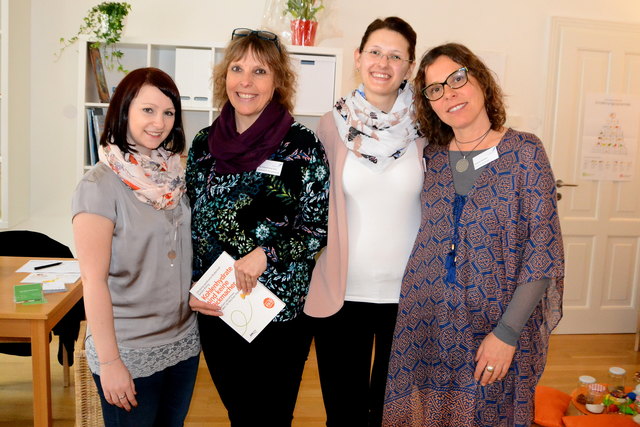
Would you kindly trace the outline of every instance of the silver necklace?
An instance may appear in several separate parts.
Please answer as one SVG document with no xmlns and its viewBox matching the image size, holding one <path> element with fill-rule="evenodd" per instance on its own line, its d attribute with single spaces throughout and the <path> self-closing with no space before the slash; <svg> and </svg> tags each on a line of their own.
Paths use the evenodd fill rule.
<svg viewBox="0 0 640 427">
<path fill-rule="evenodd" d="M 476 139 L 480 139 L 480 141 L 470 150 L 463 154 L 463 151 L 461 150 L 460 143 L 454 135 L 454 141 L 458 149 L 462 156 L 462 158 L 457 161 L 455 167 L 457 172 L 462 173 L 468 169 L 469 165 L 469 161 L 466 156 L 471 152 L 475 150 L 483 141 L 491 130 L 491 126 L 482 136 Z M 472 140 L 465 143 L 472 142 L 476 140 Z"/>
</svg>

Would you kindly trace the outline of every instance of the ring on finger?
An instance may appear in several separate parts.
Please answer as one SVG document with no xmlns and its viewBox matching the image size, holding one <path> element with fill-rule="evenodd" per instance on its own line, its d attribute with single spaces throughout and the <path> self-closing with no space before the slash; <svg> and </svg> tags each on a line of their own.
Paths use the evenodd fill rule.
<svg viewBox="0 0 640 427">
<path fill-rule="evenodd" d="M 486 371 L 491 373 L 494 372 L 495 368 L 494 366 L 488 365 L 487 365 L 485 369 L 486 369 Z"/>
<path fill-rule="evenodd" d="M 122 400 L 126 399 L 126 394 L 118 397 L 119 400 Z"/>
</svg>

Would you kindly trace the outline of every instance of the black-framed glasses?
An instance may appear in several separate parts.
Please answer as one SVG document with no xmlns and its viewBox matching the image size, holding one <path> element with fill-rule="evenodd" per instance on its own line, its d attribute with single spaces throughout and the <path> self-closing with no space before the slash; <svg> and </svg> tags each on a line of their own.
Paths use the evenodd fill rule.
<svg viewBox="0 0 640 427">
<path fill-rule="evenodd" d="M 383 57 L 386 57 L 389 63 L 395 64 L 399 64 L 405 61 L 409 63 L 413 62 L 412 60 L 406 59 L 394 54 L 384 54 L 380 51 L 376 49 L 370 50 L 363 50 L 362 53 L 367 54 L 370 58 L 375 60 L 379 62 Z"/>
<path fill-rule="evenodd" d="M 457 89 L 463 87 L 468 81 L 468 67 L 462 67 L 449 75 L 443 83 L 433 83 L 424 88 L 422 92 L 425 97 L 430 101 L 438 101 L 444 94 L 444 84 L 448 85 L 451 89 Z"/>
<path fill-rule="evenodd" d="M 259 38 L 265 40 L 273 42 L 279 51 L 280 51 L 279 41 L 278 36 L 274 33 L 269 31 L 261 30 L 254 30 L 247 28 L 235 28 L 232 33 L 232 40 L 243 37 L 254 35 Z"/>
</svg>

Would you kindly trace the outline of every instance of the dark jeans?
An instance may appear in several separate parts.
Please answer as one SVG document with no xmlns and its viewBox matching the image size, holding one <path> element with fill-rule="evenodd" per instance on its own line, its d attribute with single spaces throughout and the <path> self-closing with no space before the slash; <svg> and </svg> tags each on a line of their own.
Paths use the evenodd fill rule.
<svg viewBox="0 0 640 427">
<path fill-rule="evenodd" d="M 327 426 L 332 427 L 376 427 L 381 425 L 387 374 L 392 340 L 396 319 L 398 304 L 383 304 L 352 302 L 347 301 L 338 313 L 326 318 L 316 318 L 312 320 L 319 373 L 323 398 L 327 415 Z M 374 351 L 375 342 L 375 356 L 372 368 L 371 360 Z"/>
<path fill-rule="evenodd" d="M 233 427 L 256 427 L 260 426 L 279 427 L 291 426 L 296 401 L 304 367 L 309 351 L 312 338 L 306 318 L 302 315 L 293 320 L 282 322 L 271 322 L 250 344 L 219 318 L 199 314 L 198 318 L 203 352 L 210 373 Z"/>
<path fill-rule="evenodd" d="M 99 376 L 93 375 L 100 397 L 105 427 L 126 427 L 160 426 L 175 427 L 182 426 L 189 408 L 197 373 L 199 361 L 199 356 L 195 356 L 148 377 L 136 378 L 134 381 L 138 405 L 129 412 L 114 405 L 110 405 L 105 399 L 101 386 Z"/>
</svg>

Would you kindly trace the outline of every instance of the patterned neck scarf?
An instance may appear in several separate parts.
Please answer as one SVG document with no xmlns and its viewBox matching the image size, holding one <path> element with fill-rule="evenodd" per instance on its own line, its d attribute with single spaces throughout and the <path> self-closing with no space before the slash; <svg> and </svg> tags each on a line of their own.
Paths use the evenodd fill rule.
<svg viewBox="0 0 640 427">
<path fill-rule="evenodd" d="M 151 157 L 138 153 L 122 153 L 118 146 L 113 144 L 108 144 L 99 150 L 99 160 L 107 165 L 117 174 L 121 181 L 133 190 L 137 199 L 144 203 L 149 205 L 158 210 L 170 210 L 179 205 L 180 198 L 186 189 L 184 171 L 181 164 L 179 155 L 170 152 L 161 147 L 151 151 Z"/>
<path fill-rule="evenodd" d="M 401 157 L 406 151 L 408 144 L 420 137 L 414 124 L 413 103 L 413 87 L 407 83 L 400 87 L 396 100 L 390 112 L 386 113 L 371 105 L 364 97 L 364 88 L 362 84 L 348 96 L 339 100 L 336 104 L 333 111 L 338 133 L 348 149 L 352 151 L 361 163 L 377 172 L 381 172 L 395 160 Z"/>
<path fill-rule="evenodd" d="M 219 116 L 212 124 L 209 132 L 208 141 L 209 151 L 216 160 L 215 171 L 220 174 L 227 174 L 253 171 L 277 150 L 294 121 L 293 117 L 289 113 L 279 102 L 272 100 L 265 108 L 255 122 L 241 134 L 236 131 L 235 110 L 229 101 L 222 108 Z"/>
</svg>

